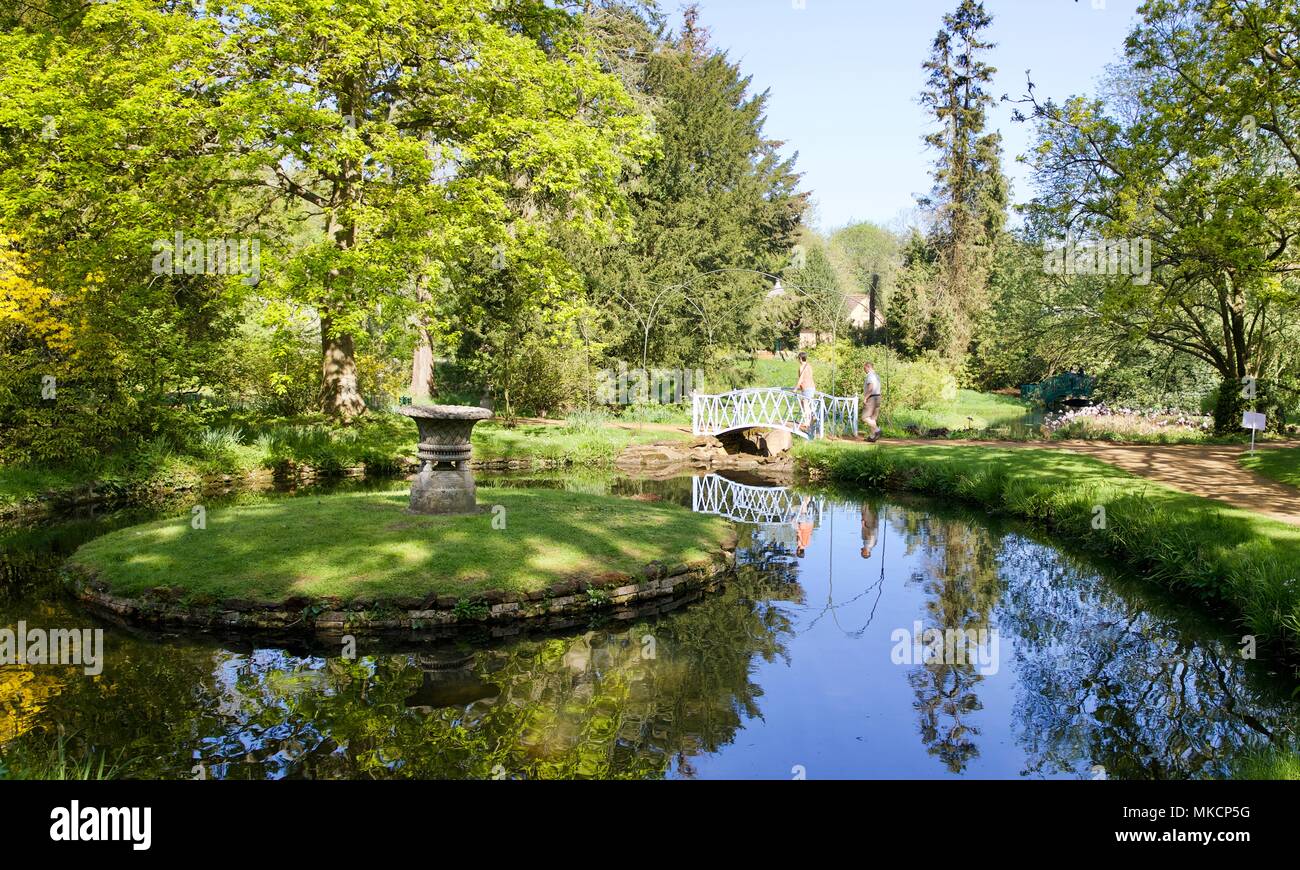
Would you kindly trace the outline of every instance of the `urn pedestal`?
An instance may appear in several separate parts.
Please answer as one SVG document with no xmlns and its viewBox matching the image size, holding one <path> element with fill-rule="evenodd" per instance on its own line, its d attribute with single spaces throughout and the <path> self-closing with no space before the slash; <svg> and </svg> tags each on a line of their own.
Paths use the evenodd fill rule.
<svg viewBox="0 0 1300 870">
<path fill-rule="evenodd" d="M 488 409 L 469 406 L 402 406 L 398 412 L 415 420 L 419 431 L 418 457 L 422 462 L 420 470 L 412 480 L 410 512 L 420 514 L 471 514 L 477 510 L 474 477 L 470 466 L 471 454 L 470 438 L 474 424 L 493 415 Z"/>
</svg>

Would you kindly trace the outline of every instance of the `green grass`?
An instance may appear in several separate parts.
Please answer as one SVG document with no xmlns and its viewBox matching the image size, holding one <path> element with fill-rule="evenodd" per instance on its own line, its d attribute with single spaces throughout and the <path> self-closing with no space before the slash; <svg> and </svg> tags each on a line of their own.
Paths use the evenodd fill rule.
<svg viewBox="0 0 1300 870">
<path fill-rule="evenodd" d="M 692 407 L 688 402 L 681 404 L 641 404 L 624 407 L 618 411 L 617 420 L 622 423 L 642 423 L 690 426 L 692 422 Z"/>
<path fill-rule="evenodd" d="M 619 428 L 610 423 L 600 426 L 588 421 L 575 421 L 565 426 L 545 425 L 529 425 L 509 426 L 488 423 L 476 425 L 473 436 L 474 455 L 476 459 L 527 458 L 569 462 L 585 465 L 610 464 L 628 445 L 677 438 L 685 440 L 689 435 L 654 429 L 640 431 Z"/>
<path fill-rule="evenodd" d="M 1246 453 L 1239 460 L 1243 466 L 1264 476 L 1288 485 L 1300 487 L 1300 446 L 1289 448 L 1268 448 L 1257 450 L 1254 454 Z"/>
<path fill-rule="evenodd" d="M 1045 449 L 1003 449 L 979 446 L 921 445 L 875 446 L 819 442 L 798 446 L 798 455 L 806 464 L 836 480 L 872 488 L 909 490 L 982 504 L 991 509 L 1038 523 L 1084 550 L 1122 561 L 1153 581 L 1199 599 L 1220 615 L 1235 618 L 1250 633 L 1282 645 L 1292 655 L 1300 650 L 1300 529 L 1139 478 L 1093 458 Z M 1105 528 L 1094 528 L 1099 507 L 1105 508 Z"/>
<path fill-rule="evenodd" d="M 888 437 L 904 437 L 910 434 L 905 430 L 908 425 L 918 426 L 924 429 L 983 430 L 1014 427 L 1022 423 L 1033 411 L 1031 404 L 1014 397 L 959 389 L 956 402 L 951 407 L 927 409 L 891 408 L 886 393 L 882 410 L 882 427 Z"/>
<path fill-rule="evenodd" d="M 785 360 L 775 357 L 764 357 L 754 358 L 752 362 L 753 386 L 764 387 L 794 387 L 798 379 L 799 364 L 796 352 L 790 352 Z M 814 379 L 819 386 L 831 384 L 832 363 L 810 358 L 813 369 Z M 742 370 L 748 374 L 751 370 L 748 362 L 742 364 Z"/>
<path fill-rule="evenodd" d="M 1249 780 L 1300 780 L 1300 753 L 1271 749 L 1248 753 L 1235 760 L 1232 773 L 1234 779 Z"/>
<path fill-rule="evenodd" d="M 124 771 L 118 764 L 109 761 L 106 754 L 93 752 L 83 757 L 74 757 L 69 753 L 65 737 L 60 735 L 53 744 L 44 751 L 36 753 L 8 752 L 0 759 L 0 780 L 108 780 L 120 778 Z"/>
<path fill-rule="evenodd" d="M 41 493 L 54 490 L 62 490 L 74 486 L 83 479 L 83 474 L 76 469 L 66 468 L 41 468 L 9 466 L 0 469 L 0 505 L 13 504 L 32 498 Z"/>
<path fill-rule="evenodd" d="M 73 555 L 72 563 L 94 570 L 117 594 L 134 595 L 160 586 L 175 589 L 191 602 L 237 598 L 276 603 L 290 597 L 423 597 L 431 594 L 464 597 L 488 590 L 533 591 L 570 578 L 596 577 L 607 572 L 637 573 L 653 560 L 674 563 L 700 560 L 716 552 L 729 531 L 726 522 L 672 505 L 554 491 L 479 488 L 479 505 L 504 507 L 505 529 L 493 529 L 494 513 L 452 517 L 407 515 L 408 490 L 295 498 L 209 511 L 205 529 L 194 530 L 188 515 L 119 530 L 86 543 Z"/>
</svg>

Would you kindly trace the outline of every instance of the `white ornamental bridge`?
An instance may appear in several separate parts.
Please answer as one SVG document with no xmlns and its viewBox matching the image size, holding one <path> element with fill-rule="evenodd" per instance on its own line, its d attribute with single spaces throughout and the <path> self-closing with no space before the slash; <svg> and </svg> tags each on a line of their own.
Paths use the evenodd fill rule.
<svg viewBox="0 0 1300 870">
<path fill-rule="evenodd" d="M 801 521 L 820 525 L 822 502 L 816 497 L 798 494 L 785 487 L 760 487 L 737 482 L 717 474 L 692 478 L 692 508 L 694 512 L 715 515 L 737 522 L 758 525 L 791 525 Z"/>
<path fill-rule="evenodd" d="M 858 397 L 837 397 L 818 392 L 809 400 L 790 388 L 767 387 L 742 389 L 715 395 L 692 393 L 692 430 L 694 435 L 716 436 L 726 432 L 751 428 L 780 429 L 808 440 L 832 434 L 858 435 Z M 805 418 L 811 421 L 806 432 L 800 425 Z"/>
</svg>

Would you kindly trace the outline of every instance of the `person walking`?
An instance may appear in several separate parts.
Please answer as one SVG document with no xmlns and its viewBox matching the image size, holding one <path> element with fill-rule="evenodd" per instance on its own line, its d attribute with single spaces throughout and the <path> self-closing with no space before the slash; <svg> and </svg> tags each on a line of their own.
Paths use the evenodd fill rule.
<svg viewBox="0 0 1300 870">
<path fill-rule="evenodd" d="M 799 394 L 802 414 L 801 428 L 804 432 L 808 432 L 812 421 L 813 402 L 816 390 L 812 366 L 806 352 L 800 352 L 799 357 L 799 369 L 796 390 Z"/>
<path fill-rule="evenodd" d="M 878 530 L 879 520 L 876 509 L 869 502 L 863 502 L 860 509 L 861 525 L 861 536 L 862 546 L 859 553 L 863 559 L 869 559 L 878 539 Z"/>
<path fill-rule="evenodd" d="M 796 552 L 796 557 L 802 559 L 811 543 L 814 526 L 812 512 L 811 496 L 804 495 L 794 522 L 797 537 Z"/>
<path fill-rule="evenodd" d="M 873 364 L 869 361 L 864 363 L 864 399 L 862 415 L 864 420 L 873 430 L 871 435 L 866 438 L 868 442 L 876 442 L 882 433 L 878 424 L 878 420 L 882 390 L 880 380 L 874 369 Z"/>
</svg>

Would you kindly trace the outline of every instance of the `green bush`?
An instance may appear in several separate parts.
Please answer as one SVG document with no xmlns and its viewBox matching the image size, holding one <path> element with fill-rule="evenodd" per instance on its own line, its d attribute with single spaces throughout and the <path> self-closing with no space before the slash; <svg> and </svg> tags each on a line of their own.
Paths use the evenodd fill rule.
<svg viewBox="0 0 1300 870">
<path fill-rule="evenodd" d="M 601 431 L 611 419 L 610 415 L 602 409 L 572 411 L 566 418 L 566 429 L 577 435 L 588 435 Z"/>
<path fill-rule="evenodd" d="M 957 400 L 958 390 L 956 374 L 950 365 L 936 354 L 928 354 L 909 360 L 882 346 L 855 346 L 844 340 L 832 345 L 821 345 L 813 351 L 813 357 L 835 365 L 836 369 L 830 392 L 839 396 L 862 395 L 864 386 L 863 364 L 870 360 L 881 380 L 886 402 L 893 408 L 940 410 L 952 407 Z"/>
<path fill-rule="evenodd" d="M 1234 434 L 1243 431 L 1241 425 L 1243 412 L 1249 410 L 1266 413 L 1269 431 L 1283 433 L 1289 420 L 1295 418 L 1294 394 L 1281 385 L 1265 379 L 1260 379 L 1255 383 L 1256 393 L 1255 400 L 1245 398 L 1243 384 L 1233 381 L 1224 381 L 1206 396 L 1202 403 L 1203 412 L 1213 415 L 1215 432 L 1221 434 Z"/>
</svg>

